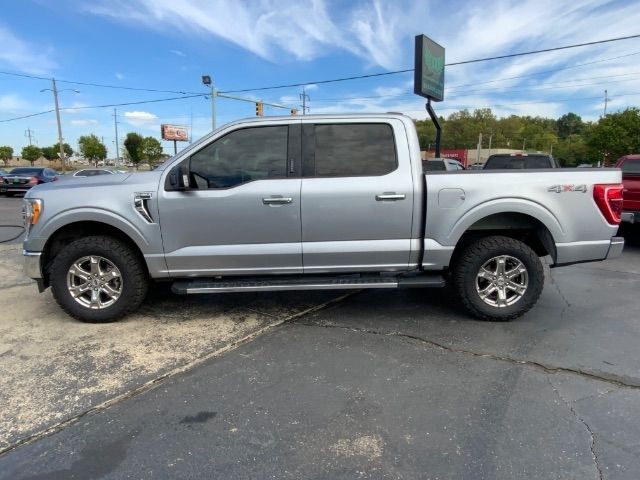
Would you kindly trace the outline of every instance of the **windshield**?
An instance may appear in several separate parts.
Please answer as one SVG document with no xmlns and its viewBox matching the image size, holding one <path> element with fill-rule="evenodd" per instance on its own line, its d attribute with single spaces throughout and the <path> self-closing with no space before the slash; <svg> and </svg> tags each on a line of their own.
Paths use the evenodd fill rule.
<svg viewBox="0 0 640 480">
<path fill-rule="evenodd" d="M 640 160 L 625 160 L 621 168 L 623 173 L 625 173 L 640 174 Z"/>
<path fill-rule="evenodd" d="M 549 156 L 547 155 L 508 156 L 504 156 L 490 156 L 485 165 L 484 169 L 529 169 L 550 168 L 553 166 Z"/>
<path fill-rule="evenodd" d="M 423 161 L 423 171 L 442 171 L 447 170 L 445 166 L 444 161 L 440 160 L 432 160 L 428 161 Z"/>
<path fill-rule="evenodd" d="M 25 175 L 36 176 L 41 174 L 42 173 L 42 169 L 20 168 L 14 168 L 10 173 L 10 175 Z"/>
</svg>

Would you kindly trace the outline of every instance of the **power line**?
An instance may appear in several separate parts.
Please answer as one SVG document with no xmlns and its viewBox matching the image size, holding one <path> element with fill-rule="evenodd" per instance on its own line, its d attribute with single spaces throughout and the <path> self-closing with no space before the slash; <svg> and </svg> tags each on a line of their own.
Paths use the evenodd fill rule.
<svg viewBox="0 0 640 480">
<path fill-rule="evenodd" d="M 197 94 L 193 95 L 158 99 L 123 103 L 99 105 L 72 107 L 64 107 L 59 109 L 62 111 L 69 111 L 85 109 L 105 108 L 152 103 L 157 103 L 161 102 L 185 99 L 201 97 L 206 97 L 208 94 Z M 0 120 L 0 123 L 3 123 L 41 115 L 54 112 L 54 109 L 45 111 L 8 119 Z"/>
<path fill-rule="evenodd" d="M 499 82 L 509 80 L 537 76 L 542 74 L 549 73 L 576 68 L 593 64 L 606 62 L 631 56 L 639 55 L 640 52 L 634 52 L 628 54 L 612 57 L 602 59 L 568 66 L 551 69 L 543 70 L 534 73 L 500 78 L 488 81 L 454 85 L 447 88 L 452 89 L 469 86 L 474 86 Z"/>
<path fill-rule="evenodd" d="M 54 112 L 53 108 L 52 110 L 49 110 L 41 112 L 26 115 L 7 119 L 0 120 L 0 123 L 8 122 L 27 118 L 33 117 L 50 113 Z"/>
<path fill-rule="evenodd" d="M 490 57 L 462 61 L 445 64 L 445 66 L 453 66 L 502 59 L 548 52 L 606 43 L 636 38 L 640 37 L 640 34 L 614 38 L 584 43 L 544 49 Z M 236 93 L 298 87 L 313 84 L 323 84 L 382 76 L 413 72 L 414 68 L 400 70 L 340 78 L 306 82 L 300 83 L 262 87 L 249 88 L 225 91 L 220 91 L 220 93 Z"/>
</svg>

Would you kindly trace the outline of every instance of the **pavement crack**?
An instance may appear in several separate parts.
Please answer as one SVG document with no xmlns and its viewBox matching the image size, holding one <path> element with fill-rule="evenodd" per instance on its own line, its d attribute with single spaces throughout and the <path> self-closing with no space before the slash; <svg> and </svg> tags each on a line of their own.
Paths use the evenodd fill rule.
<svg viewBox="0 0 640 480">
<path fill-rule="evenodd" d="M 561 402 L 567 406 L 577 421 L 585 427 L 590 437 L 590 451 L 600 480 L 604 480 L 604 477 L 602 469 L 600 465 L 598 455 L 595 448 L 595 435 L 589 424 L 580 416 L 569 401 L 564 398 L 558 388 L 554 385 L 549 377 L 547 377 L 547 381 Z"/>
<path fill-rule="evenodd" d="M 159 386 L 176 376 L 191 370 L 209 360 L 223 355 L 249 342 L 283 324 L 290 323 L 297 319 L 323 309 L 330 308 L 357 294 L 361 290 L 355 290 L 289 315 L 275 319 L 263 327 L 227 344 L 222 347 L 207 353 L 185 364 L 168 371 L 136 387 L 121 393 L 70 417 L 32 434 L 9 445 L 0 448 L 0 458 L 22 446 L 33 443 L 45 437 L 56 433 L 76 423 L 84 417 L 98 413 L 124 401 L 142 394 Z"/>
<path fill-rule="evenodd" d="M 610 384 L 620 388 L 624 388 L 640 390 L 640 379 L 622 377 L 606 372 L 592 372 L 577 368 L 563 367 L 547 364 L 533 360 L 513 358 L 508 356 L 482 352 L 477 352 L 470 350 L 455 347 L 441 343 L 415 335 L 393 331 L 382 331 L 357 327 L 351 327 L 333 324 L 321 323 L 323 324 L 299 322 L 293 323 L 297 325 L 311 327 L 330 328 L 340 329 L 352 331 L 357 333 L 404 338 L 422 343 L 431 347 L 452 353 L 462 354 L 487 359 L 509 363 L 516 365 L 527 366 L 543 371 L 549 374 L 564 373 L 573 375 Z"/>
</svg>

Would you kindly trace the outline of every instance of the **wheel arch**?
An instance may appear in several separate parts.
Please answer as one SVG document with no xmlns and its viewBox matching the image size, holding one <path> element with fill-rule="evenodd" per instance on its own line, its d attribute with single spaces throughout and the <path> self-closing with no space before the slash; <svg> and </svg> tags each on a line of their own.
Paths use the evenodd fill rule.
<svg viewBox="0 0 640 480">
<path fill-rule="evenodd" d="M 469 243 L 479 238 L 488 236 L 499 235 L 521 241 L 530 247 L 539 257 L 550 256 L 555 263 L 557 255 L 554 236 L 548 226 L 538 218 L 526 213 L 510 211 L 491 213 L 474 221 L 460 234 L 452 254 L 452 263 Z"/>
<path fill-rule="evenodd" d="M 79 220 L 61 226 L 50 235 L 42 251 L 41 264 L 44 284 L 45 288 L 49 286 L 49 273 L 52 261 L 65 245 L 79 238 L 96 235 L 106 236 L 118 239 L 130 247 L 135 254 L 148 269 L 146 261 L 142 251 L 138 244 L 134 241 L 132 237 L 119 228 L 113 225 L 99 221 L 91 220 Z"/>
</svg>

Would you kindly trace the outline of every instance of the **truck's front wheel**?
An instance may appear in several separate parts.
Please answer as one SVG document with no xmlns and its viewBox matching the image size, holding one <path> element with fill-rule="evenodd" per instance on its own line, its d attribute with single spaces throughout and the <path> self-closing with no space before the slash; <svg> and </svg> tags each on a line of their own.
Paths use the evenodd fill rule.
<svg viewBox="0 0 640 480">
<path fill-rule="evenodd" d="M 114 321 L 138 308 L 146 296 L 148 281 L 145 269 L 135 252 L 125 243 L 115 238 L 100 236 L 90 236 L 73 241 L 61 250 L 54 259 L 50 271 L 50 281 L 53 295 L 58 304 L 70 315 L 82 321 L 94 323 Z"/>
<path fill-rule="evenodd" d="M 508 237 L 498 236 L 490 236 L 478 239 L 465 247 L 454 263 L 452 271 L 453 286 L 462 303 L 471 314 L 482 320 L 507 321 L 519 317 L 533 307 L 540 295 L 544 284 L 544 271 L 538 256 L 531 248 L 522 242 Z"/>
</svg>

